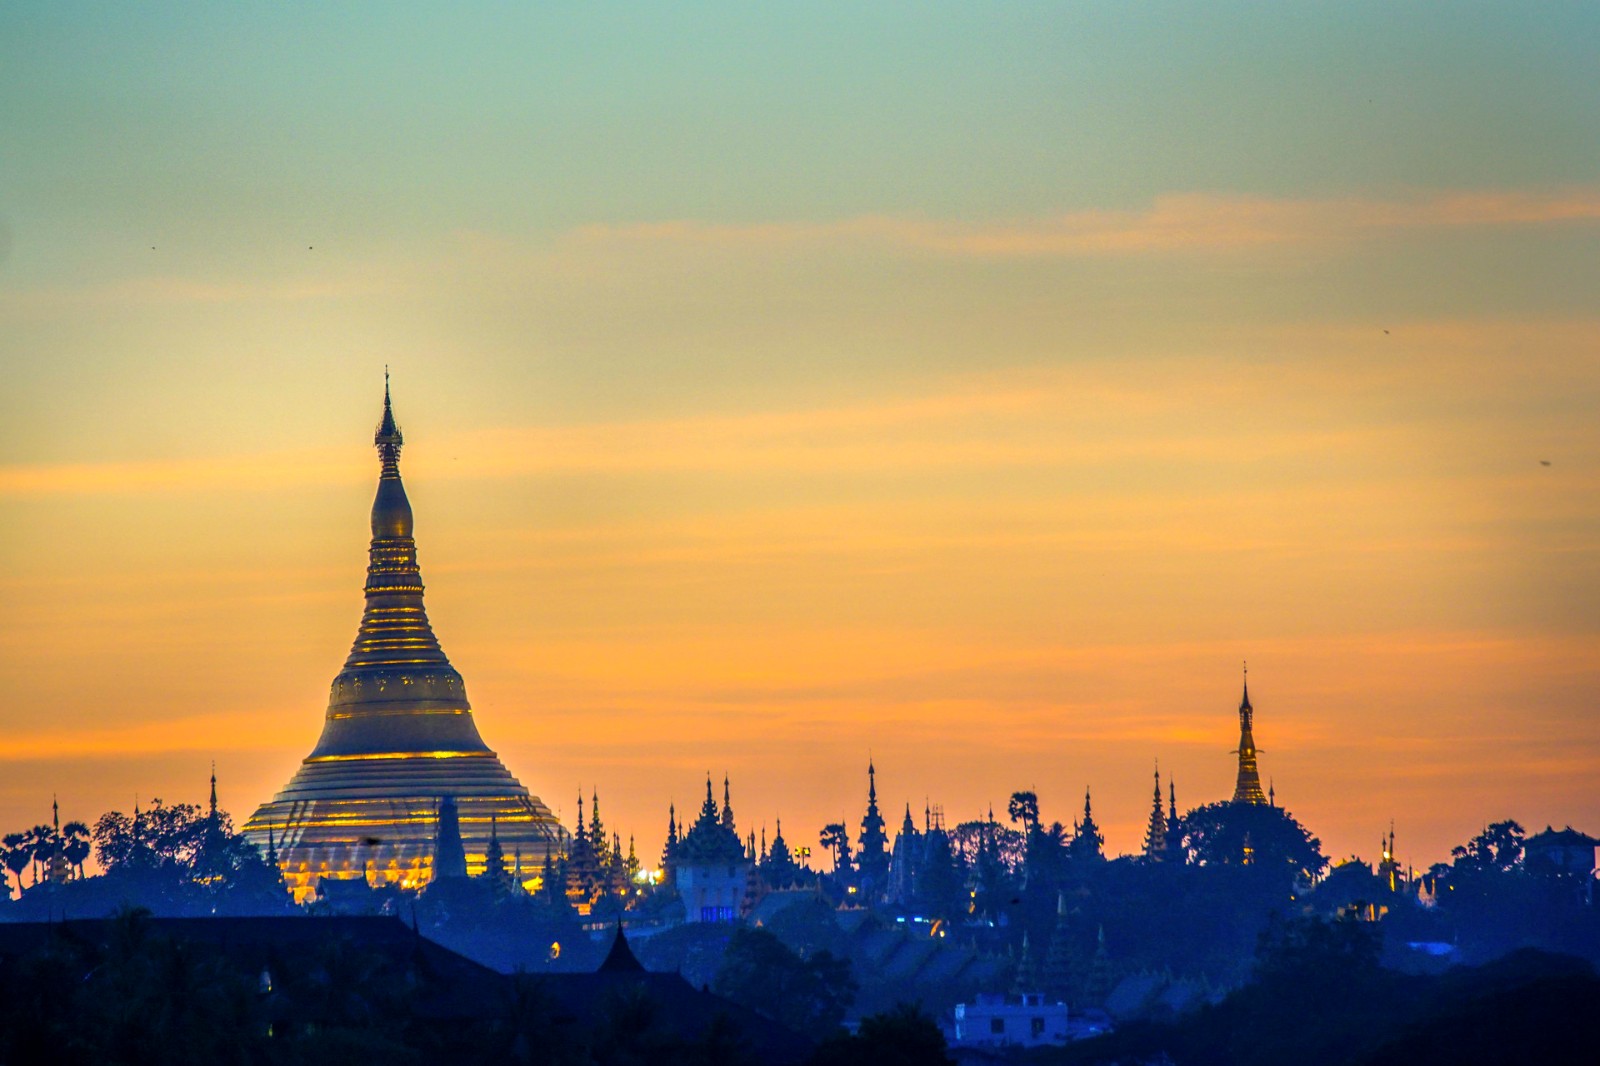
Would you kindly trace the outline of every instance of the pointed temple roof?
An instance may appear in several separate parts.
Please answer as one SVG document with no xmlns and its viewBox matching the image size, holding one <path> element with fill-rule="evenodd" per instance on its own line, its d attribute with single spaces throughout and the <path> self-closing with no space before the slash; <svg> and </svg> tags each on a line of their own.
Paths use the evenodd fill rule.
<svg viewBox="0 0 1600 1066">
<path fill-rule="evenodd" d="M 723 811 L 728 813 L 726 820 L 719 812 L 713 796 L 712 778 L 708 772 L 706 784 L 706 797 L 699 816 L 693 826 L 679 839 L 675 860 L 688 865 L 734 863 L 743 861 L 746 853 L 744 844 L 739 838 L 732 823 L 731 806 L 727 799 L 729 787 L 725 776 L 725 799 Z"/>
<path fill-rule="evenodd" d="M 596 972 L 603 973 L 642 973 L 646 970 L 631 950 L 626 938 L 620 919 L 616 927 L 616 933 L 611 947 L 607 955 Z"/>
<path fill-rule="evenodd" d="M 1257 751 L 1253 737 L 1253 712 L 1248 693 L 1248 670 L 1246 665 L 1244 672 L 1244 682 L 1242 699 L 1239 709 L 1241 737 L 1235 753 L 1239 756 L 1236 788 L 1231 802 L 1255 805 L 1267 805 L 1268 799 L 1261 786 L 1257 761 Z"/>
<path fill-rule="evenodd" d="M 1164 858 L 1167 846 L 1167 819 L 1162 805 L 1161 784 L 1158 763 L 1154 773 L 1153 805 L 1149 819 L 1144 847 L 1145 857 L 1153 861 L 1159 861 Z"/>
<path fill-rule="evenodd" d="M 300 899 L 321 874 L 362 873 L 370 862 L 378 875 L 414 885 L 431 877 L 440 799 L 450 795 L 458 805 L 467 867 L 483 867 L 491 822 L 497 823 L 501 841 L 535 855 L 564 850 L 567 836 L 550 810 L 514 778 L 480 736 L 461 677 L 442 650 L 425 610 L 412 511 L 398 467 L 404 439 L 395 417 L 386 377 L 383 413 L 373 438 L 381 466 L 370 518 L 371 539 L 364 592 L 365 606 L 353 645 L 332 685 L 321 738 L 284 790 L 256 811 L 243 830 L 254 842 L 266 846 L 269 824 L 276 827 L 281 866 Z"/>
</svg>

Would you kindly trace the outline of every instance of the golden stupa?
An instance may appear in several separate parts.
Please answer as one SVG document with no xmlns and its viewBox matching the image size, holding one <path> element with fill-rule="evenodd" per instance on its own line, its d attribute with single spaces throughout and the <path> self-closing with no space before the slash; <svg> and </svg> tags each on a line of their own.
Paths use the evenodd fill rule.
<svg viewBox="0 0 1600 1066">
<path fill-rule="evenodd" d="M 394 881 L 411 888 L 432 880 L 440 805 L 453 798 L 469 875 L 482 872 L 491 835 L 495 835 L 510 867 L 519 861 L 525 882 L 539 875 L 547 853 L 554 857 L 565 850 L 568 835 L 552 812 L 511 774 L 479 736 L 462 679 L 443 652 L 427 618 L 413 532 L 413 515 L 397 467 L 403 440 L 393 415 L 386 383 L 383 417 L 374 438 L 382 468 L 371 516 L 372 537 L 365 589 L 366 604 L 353 649 L 333 683 L 321 738 L 284 789 L 256 811 L 242 830 L 250 840 L 274 855 L 298 902 L 314 895 L 319 879 L 364 877 L 374 885 Z"/>
</svg>

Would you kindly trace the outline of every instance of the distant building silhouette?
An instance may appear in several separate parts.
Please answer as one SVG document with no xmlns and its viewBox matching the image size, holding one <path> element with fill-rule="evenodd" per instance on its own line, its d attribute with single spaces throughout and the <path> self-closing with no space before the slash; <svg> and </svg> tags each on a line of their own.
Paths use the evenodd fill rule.
<svg viewBox="0 0 1600 1066">
<path fill-rule="evenodd" d="M 750 902 L 754 864 L 737 834 L 731 806 L 729 783 L 725 775 L 723 805 L 720 812 L 714 800 L 711 777 L 707 774 L 706 797 L 697 821 L 679 840 L 672 859 L 670 876 L 683 903 L 686 920 L 690 922 L 732 921 L 743 916 Z"/>
<path fill-rule="evenodd" d="M 923 849 L 922 833 L 917 830 L 913 822 L 910 806 L 907 802 L 903 823 L 895 839 L 890 859 L 890 880 L 887 893 L 890 902 L 902 906 L 910 906 L 915 899 L 917 866 Z"/>
<path fill-rule="evenodd" d="M 874 902 L 885 893 L 889 883 L 890 855 L 887 837 L 884 830 L 885 822 L 879 811 L 875 783 L 875 766 L 869 758 L 869 783 L 868 802 L 861 826 L 857 864 L 859 892 L 865 902 Z"/>
</svg>

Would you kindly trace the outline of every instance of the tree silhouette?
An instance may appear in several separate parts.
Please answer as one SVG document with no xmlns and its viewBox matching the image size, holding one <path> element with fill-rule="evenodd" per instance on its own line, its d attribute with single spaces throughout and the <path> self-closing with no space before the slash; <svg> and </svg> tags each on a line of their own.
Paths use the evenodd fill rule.
<svg viewBox="0 0 1600 1066">
<path fill-rule="evenodd" d="M 835 874 L 848 874 L 853 866 L 848 831 L 843 823 L 831 823 L 824 827 L 819 838 L 820 845 L 831 850 L 834 856 Z"/>
<path fill-rule="evenodd" d="M 1021 822 L 1025 833 L 1030 833 L 1039 823 L 1039 805 L 1037 795 L 1031 791 L 1020 791 L 1012 794 L 1008 804 L 1008 812 L 1011 822 Z"/>
<path fill-rule="evenodd" d="M 1220 802 L 1196 808 L 1184 816 L 1183 844 L 1191 860 L 1201 865 L 1253 865 L 1265 870 L 1301 877 L 1314 877 L 1327 867 L 1327 861 L 1320 852 L 1320 842 L 1285 811 L 1278 807 L 1228 802 Z"/>
<path fill-rule="evenodd" d="M 19 897 L 23 890 L 21 878 L 23 872 L 27 871 L 32 861 L 32 849 L 29 843 L 27 833 L 9 833 L 0 842 L 4 849 L 0 856 L 0 860 L 15 879 Z"/>
<path fill-rule="evenodd" d="M 74 869 L 78 878 L 84 878 L 83 863 L 89 856 L 91 851 L 89 826 L 80 821 L 70 821 L 62 828 L 63 848 L 63 856 Z"/>
<path fill-rule="evenodd" d="M 1483 832 L 1463 845 L 1453 848 L 1451 852 L 1456 868 L 1477 872 L 1509 872 L 1521 862 L 1523 851 L 1524 828 L 1513 819 L 1490 824 Z"/>
<path fill-rule="evenodd" d="M 838 1027 L 857 990 L 848 960 L 836 957 L 824 949 L 804 960 L 769 931 L 759 928 L 739 928 L 732 934 L 713 986 L 718 993 L 804 1033 L 826 1033 Z"/>
</svg>

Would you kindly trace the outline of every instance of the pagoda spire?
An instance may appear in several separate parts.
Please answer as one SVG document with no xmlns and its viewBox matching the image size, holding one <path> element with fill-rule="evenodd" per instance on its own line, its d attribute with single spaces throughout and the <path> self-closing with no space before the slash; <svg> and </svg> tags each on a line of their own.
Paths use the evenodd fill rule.
<svg viewBox="0 0 1600 1066">
<path fill-rule="evenodd" d="M 731 829 L 734 828 L 735 822 L 731 806 L 731 794 L 729 777 L 725 771 L 724 782 L 724 795 L 720 818 L 723 825 Z"/>
<path fill-rule="evenodd" d="M 215 762 L 213 761 L 211 765 L 209 801 L 209 815 L 213 820 L 216 818 L 218 810 L 217 791 L 216 792 L 217 780 L 215 769 Z"/>
<path fill-rule="evenodd" d="M 418 877 L 427 879 L 437 826 L 420 803 L 449 793 L 459 805 L 458 828 L 467 831 L 464 847 L 478 869 L 492 817 L 507 824 L 502 849 L 523 846 L 531 855 L 566 852 L 569 834 L 552 811 L 516 779 L 480 737 L 462 677 L 444 653 L 428 619 L 414 533 L 413 514 L 401 476 L 402 435 L 386 373 L 381 415 L 371 438 L 380 462 L 369 519 L 370 538 L 359 627 L 340 672 L 332 680 L 320 739 L 286 786 L 252 814 L 242 831 L 257 847 L 265 845 L 270 824 L 297 902 L 314 895 L 320 876 L 358 873 L 397 854 L 408 856 Z M 220 827 L 226 814 L 218 807 L 215 820 Z"/>
<path fill-rule="evenodd" d="M 1180 862 L 1185 861 L 1186 854 L 1183 845 L 1183 826 L 1176 807 L 1175 782 L 1169 773 L 1168 785 L 1169 789 L 1169 808 L 1166 828 L 1167 832 L 1166 850 L 1168 859 Z"/>
<path fill-rule="evenodd" d="M 1268 798 L 1260 784 L 1257 757 L 1258 753 L 1253 737 L 1253 712 L 1248 693 L 1248 668 L 1245 664 L 1243 694 L 1239 709 L 1240 735 L 1239 747 L 1233 752 L 1238 755 L 1238 769 L 1235 792 L 1231 801 L 1237 804 L 1268 805 Z"/>
<path fill-rule="evenodd" d="M 1104 838 L 1093 819 L 1090 788 L 1086 785 L 1083 821 L 1075 825 L 1074 837 L 1069 846 L 1069 854 L 1076 858 L 1087 859 L 1103 859 L 1103 850 Z"/>
<path fill-rule="evenodd" d="M 1144 853 L 1146 858 L 1152 861 L 1162 861 L 1165 857 L 1167 846 L 1167 823 L 1162 801 L 1162 793 L 1158 761 L 1154 773 L 1153 803 L 1144 844 Z"/>
<path fill-rule="evenodd" d="M 412 512 L 400 474 L 399 461 L 404 439 L 395 417 L 386 377 L 383 414 L 373 439 L 380 461 L 380 475 L 371 513 L 371 536 L 363 612 L 356 637 L 343 668 L 333 682 L 324 732 L 311 758 L 328 760 L 381 753 L 449 751 L 455 753 L 488 754 L 472 717 L 462 678 L 450 663 L 432 629 L 425 610 Z"/>
<path fill-rule="evenodd" d="M 868 801 L 861 825 L 857 863 L 860 876 L 860 886 L 869 903 L 888 888 L 891 856 L 888 837 L 885 831 L 885 821 L 879 809 L 875 784 L 875 765 L 869 754 L 869 784 Z"/>
</svg>

